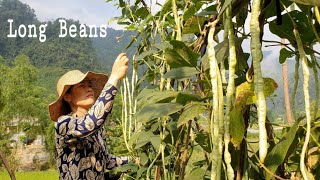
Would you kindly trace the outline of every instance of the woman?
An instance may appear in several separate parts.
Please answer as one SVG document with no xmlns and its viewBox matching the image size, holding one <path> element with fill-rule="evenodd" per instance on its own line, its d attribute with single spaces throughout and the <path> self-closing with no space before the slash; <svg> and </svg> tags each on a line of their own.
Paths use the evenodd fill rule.
<svg viewBox="0 0 320 180">
<path fill-rule="evenodd" d="M 70 71 L 63 75 L 59 80 L 57 84 L 57 89 L 59 97 L 57 101 L 53 102 L 49 106 L 50 117 L 55 123 L 56 148 L 58 153 L 57 162 L 59 169 L 59 175 L 60 179 L 104 179 L 104 173 L 106 169 L 110 169 L 128 163 L 128 157 L 116 157 L 108 153 L 104 134 L 103 130 L 103 126 L 107 116 L 111 113 L 114 98 L 117 92 L 118 81 L 124 77 L 128 69 L 128 59 L 125 53 L 121 53 L 117 58 L 114 63 L 111 74 L 109 78 L 105 75 L 91 72 L 84 74 L 78 70 Z"/>
</svg>

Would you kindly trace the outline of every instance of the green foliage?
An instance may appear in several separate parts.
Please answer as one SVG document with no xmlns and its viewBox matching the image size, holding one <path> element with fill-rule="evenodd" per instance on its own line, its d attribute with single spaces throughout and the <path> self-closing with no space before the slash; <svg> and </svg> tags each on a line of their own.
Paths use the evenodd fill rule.
<svg viewBox="0 0 320 180">
<path fill-rule="evenodd" d="M 212 107 L 216 102 L 212 100 L 212 94 L 209 72 L 210 66 L 207 52 L 207 38 L 210 24 L 216 19 L 216 15 L 220 18 L 215 29 L 216 40 L 215 51 L 217 64 L 221 75 L 227 76 L 229 67 L 228 57 L 230 49 L 228 37 L 220 38 L 221 32 L 227 27 L 223 11 L 232 4 L 232 16 L 237 18 L 232 25 L 237 36 L 235 44 L 237 59 L 235 83 L 237 92 L 232 104 L 230 115 L 230 137 L 233 146 L 229 145 L 232 159 L 232 166 L 235 175 L 243 175 L 235 179 L 261 179 L 269 176 L 256 159 L 257 149 L 255 143 L 251 153 L 248 149 L 253 143 L 247 134 L 250 126 L 256 128 L 257 117 L 256 96 L 254 89 L 254 83 L 249 82 L 249 77 L 254 75 L 256 70 L 249 67 L 251 54 L 244 52 L 243 41 L 251 37 L 252 32 L 247 32 L 246 24 L 250 11 L 251 1 L 238 1 L 224 0 L 218 7 L 215 1 L 166 1 L 158 12 L 146 12 L 143 4 L 140 0 L 132 4 L 120 0 L 118 6 L 122 11 L 122 16 L 117 18 L 119 24 L 127 25 L 126 29 L 137 32 L 136 37 L 139 41 L 130 42 L 128 46 L 137 46 L 136 57 L 142 75 L 134 88 L 139 96 L 132 95 L 137 101 L 137 111 L 132 118 L 142 123 L 138 125 L 133 125 L 134 133 L 127 142 L 134 154 L 143 156 L 143 165 L 137 169 L 133 168 L 128 171 L 129 178 L 148 179 L 168 179 L 172 178 L 185 179 L 210 179 L 209 175 L 214 169 L 208 168 L 212 162 L 213 156 L 212 148 L 215 140 L 210 136 L 224 133 L 225 124 L 217 125 L 218 121 L 214 119 L 213 125 L 209 120 L 212 115 Z M 259 21 L 261 29 L 267 25 L 272 33 L 286 39 L 290 44 L 287 48 L 280 51 L 279 62 L 283 63 L 290 58 L 297 55 L 296 44 L 292 31 L 294 27 L 290 18 L 297 23 L 307 54 L 314 54 L 312 46 L 319 43 L 315 34 L 320 32 L 319 25 L 312 14 L 314 10 L 311 6 L 297 4 L 300 10 L 288 12 L 281 5 L 276 9 L 277 1 L 264 1 L 259 17 Z M 272 131 L 272 125 L 267 124 L 270 147 L 265 165 L 274 173 L 284 178 L 289 178 L 292 172 L 299 171 L 299 155 L 305 131 L 296 124 L 289 131 L 277 132 Z M 277 74 L 276 78 L 264 78 L 264 93 L 266 98 L 273 100 L 276 108 L 268 110 L 282 116 L 284 111 L 282 103 L 283 93 L 277 90 L 281 76 Z M 193 153 L 198 147 L 205 158 L 192 162 Z M 278 26 L 275 18 L 279 9 L 282 13 L 282 24 Z M 303 96 L 298 92 L 296 104 L 302 109 Z M 222 86 L 223 96 L 227 91 L 227 85 L 222 78 Z M 315 175 L 315 168 L 318 163 L 314 163 L 310 169 Z M 288 7 L 293 3 L 285 0 L 283 4 Z M 219 126 L 219 132 L 213 132 L 213 126 Z M 318 146 L 318 142 L 311 142 L 311 147 Z M 221 178 L 225 178 L 226 172 L 222 169 Z M 261 39 L 265 40 L 269 36 L 263 37 L 263 30 L 260 35 Z M 185 36 L 178 41 L 180 32 Z M 302 1 L 310 5 L 315 1 Z M 314 155 L 310 161 L 317 161 Z M 146 83 L 153 86 L 145 87 Z M 294 83 L 289 79 L 289 85 Z M 259 140 L 254 136 L 253 141 Z M 265 50 L 265 57 L 269 54 Z M 281 95 L 274 96 L 275 92 Z M 280 141 L 277 136 L 283 137 Z M 296 173 L 297 179 L 301 176 Z M 287 61 L 289 68 L 291 62 Z M 222 102 L 223 108 L 226 102 Z M 315 32 L 311 31 L 314 26 Z M 227 158 L 223 156 L 218 158 Z"/>
<path fill-rule="evenodd" d="M 273 173 L 277 170 L 278 166 L 280 166 L 284 161 L 286 157 L 288 157 L 289 148 L 290 148 L 296 136 L 297 131 L 299 122 L 297 121 L 290 129 L 285 136 L 270 152 L 266 158 L 265 163 L 266 167 Z M 270 179 L 271 178 L 269 174 L 266 174 L 266 179 Z"/>
<path fill-rule="evenodd" d="M 236 92 L 236 96 L 240 96 L 241 93 L 244 93 L 251 92 L 251 94 L 246 100 L 246 104 L 248 105 L 256 103 L 257 99 L 257 98 L 254 91 L 254 84 L 252 83 L 244 82 L 244 83 L 238 86 Z M 269 78 L 264 78 L 264 91 L 265 97 L 272 95 L 278 86 L 276 82 L 273 79 Z M 247 95 L 249 95 L 248 93 Z"/>
</svg>

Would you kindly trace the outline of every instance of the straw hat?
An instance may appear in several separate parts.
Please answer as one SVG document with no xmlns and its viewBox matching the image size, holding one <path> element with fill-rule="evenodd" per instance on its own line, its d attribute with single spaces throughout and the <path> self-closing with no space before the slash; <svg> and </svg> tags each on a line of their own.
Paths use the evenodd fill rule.
<svg viewBox="0 0 320 180">
<path fill-rule="evenodd" d="M 85 79 L 87 79 L 91 81 L 93 85 L 93 89 L 96 100 L 99 96 L 108 79 L 108 76 L 104 74 L 95 73 L 90 71 L 86 73 L 85 74 L 78 70 L 72 70 L 63 75 L 58 81 L 57 85 L 58 99 L 54 102 L 50 104 L 49 105 L 49 112 L 51 120 L 56 121 L 57 121 L 60 116 L 63 115 L 63 109 L 65 105 L 63 102 L 63 98 L 65 94 L 71 86 L 79 83 Z"/>
</svg>

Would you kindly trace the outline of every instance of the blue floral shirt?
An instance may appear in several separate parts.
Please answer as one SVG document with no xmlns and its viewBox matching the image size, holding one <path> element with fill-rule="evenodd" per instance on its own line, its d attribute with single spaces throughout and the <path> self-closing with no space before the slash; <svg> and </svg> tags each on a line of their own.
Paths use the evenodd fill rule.
<svg viewBox="0 0 320 180">
<path fill-rule="evenodd" d="M 111 169 L 120 165 L 127 164 L 129 160 L 128 157 L 116 157 L 108 153 L 103 125 L 109 113 L 110 115 L 113 105 L 113 101 L 117 91 L 116 87 L 107 83 L 101 93 L 99 97 L 95 103 L 84 117 L 77 117 L 73 115 L 67 115 L 61 116 L 55 124 L 56 134 L 55 132 L 57 154 L 58 152 L 57 161 L 60 179 L 82 179 L 103 180 L 105 171 L 107 169 Z"/>
</svg>

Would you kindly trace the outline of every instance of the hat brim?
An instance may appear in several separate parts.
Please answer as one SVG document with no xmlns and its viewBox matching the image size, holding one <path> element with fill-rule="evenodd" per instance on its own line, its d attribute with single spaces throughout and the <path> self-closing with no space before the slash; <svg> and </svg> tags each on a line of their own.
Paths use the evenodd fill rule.
<svg viewBox="0 0 320 180">
<path fill-rule="evenodd" d="M 56 101 L 55 101 L 50 104 L 49 105 L 49 113 L 51 120 L 56 122 L 60 116 L 64 115 L 63 112 L 63 98 L 65 94 L 71 86 L 79 83 L 85 79 L 87 78 L 87 79 L 91 80 L 93 84 L 94 84 L 93 89 L 95 95 L 95 99 L 97 99 L 101 93 L 101 92 L 103 89 L 108 80 L 109 76 L 105 74 L 97 73 L 89 71 L 82 77 L 80 77 L 75 81 L 69 84 L 65 84 L 63 88 L 63 90 L 61 94 Z"/>
</svg>

